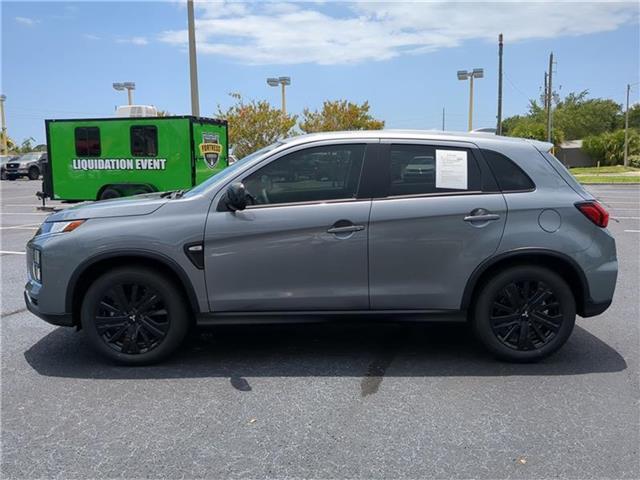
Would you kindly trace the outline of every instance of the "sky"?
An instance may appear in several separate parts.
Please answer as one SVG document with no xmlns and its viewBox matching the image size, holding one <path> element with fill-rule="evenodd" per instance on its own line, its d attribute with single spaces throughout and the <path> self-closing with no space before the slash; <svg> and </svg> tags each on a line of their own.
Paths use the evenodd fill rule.
<svg viewBox="0 0 640 480">
<path fill-rule="evenodd" d="M 238 92 L 246 99 L 266 100 L 279 107 L 280 90 L 266 85 L 267 76 L 290 76 L 292 84 L 287 91 L 287 111 L 300 114 L 304 108 L 318 109 L 325 100 L 369 101 L 372 115 L 386 121 L 386 128 L 441 129 L 443 107 L 446 130 L 467 130 L 469 84 L 456 78 L 456 70 L 484 68 L 484 78 L 475 81 L 474 128 L 495 126 L 497 98 L 497 35 L 504 33 L 504 117 L 526 113 L 530 98 L 539 98 L 550 52 L 555 53 L 554 88 L 562 96 L 574 91 L 589 90 L 591 97 L 606 97 L 624 104 L 627 83 L 633 84 L 631 103 L 639 101 L 640 39 L 639 2 L 391 2 L 195 2 L 201 116 L 214 116 L 219 104 L 223 109 L 234 102 L 228 93 Z M 116 106 L 126 104 L 126 93 L 113 90 L 112 82 L 135 81 L 134 103 L 152 105 L 177 115 L 190 113 L 186 1 L 106 2 L 1 2 L 2 93 L 8 96 L 5 105 L 9 136 L 20 141 L 30 136 L 44 143 L 44 118 L 112 117 Z"/>
</svg>

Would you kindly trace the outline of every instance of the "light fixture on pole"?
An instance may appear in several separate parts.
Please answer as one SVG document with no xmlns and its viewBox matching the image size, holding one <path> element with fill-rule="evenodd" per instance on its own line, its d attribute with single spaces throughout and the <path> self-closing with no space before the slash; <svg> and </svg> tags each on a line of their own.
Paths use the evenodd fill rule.
<svg viewBox="0 0 640 480">
<path fill-rule="evenodd" d="M 469 109 L 468 128 L 470 132 L 473 128 L 473 90 L 474 78 L 483 78 L 484 74 L 482 68 L 476 68 L 469 71 L 461 70 L 457 72 L 458 80 L 469 80 L 470 84 Z"/>
<path fill-rule="evenodd" d="M 114 82 L 113 84 L 113 88 L 118 91 L 122 91 L 127 90 L 128 98 L 128 105 L 132 105 L 133 99 L 132 95 L 132 91 L 135 90 L 135 83 L 133 82 Z"/>
<path fill-rule="evenodd" d="M 285 87 L 291 84 L 291 78 L 282 76 L 280 77 L 273 77 L 267 78 L 267 82 L 269 86 L 276 87 L 281 84 L 281 95 L 282 107 L 282 111 L 286 116 L 286 102 Z"/>
<path fill-rule="evenodd" d="M 6 97 L 3 93 L 0 97 L 0 111 L 1 121 L 2 143 L 2 154 L 7 155 L 8 153 L 8 149 L 7 144 L 8 146 L 7 132 L 5 118 L 4 104 L 6 99 Z"/>
</svg>

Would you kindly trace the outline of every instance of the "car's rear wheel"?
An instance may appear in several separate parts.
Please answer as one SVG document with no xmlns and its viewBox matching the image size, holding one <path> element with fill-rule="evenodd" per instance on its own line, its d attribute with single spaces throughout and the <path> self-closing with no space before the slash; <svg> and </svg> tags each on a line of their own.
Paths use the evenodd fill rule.
<svg viewBox="0 0 640 480">
<path fill-rule="evenodd" d="M 34 166 L 33 166 L 29 168 L 28 173 L 28 178 L 31 180 L 38 180 L 38 179 L 40 176 L 40 171 L 38 167 Z"/>
<path fill-rule="evenodd" d="M 517 266 L 502 271 L 490 278 L 477 295 L 473 315 L 473 324 L 477 337 L 492 353 L 505 360 L 519 362 L 527 362 L 536 361 L 553 353 L 567 341 L 574 327 L 576 313 L 575 300 L 570 287 L 560 276 L 547 269 L 535 266 Z"/>
<path fill-rule="evenodd" d="M 108 272 L 100 277 L 89 287 L 82 304 L 81 315 L 82 326 L 94 347 L 105 356 L 122 364 L 139 365 L 155 363 L 170 355 L 180 344 L 187 333 L 189 322 L 188 309 L 184 299 L 179 290 L 171 280 L 158 272 L 147 268 L 137 268 L 121 267 Z"/>
</svg>

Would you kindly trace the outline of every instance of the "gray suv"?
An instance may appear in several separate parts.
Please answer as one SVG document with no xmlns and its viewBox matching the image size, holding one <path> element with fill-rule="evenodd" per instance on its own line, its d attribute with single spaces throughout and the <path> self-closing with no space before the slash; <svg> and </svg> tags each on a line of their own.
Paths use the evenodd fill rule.
<svg viewBox="0 0 640 480">
<path fill-rule="evenodd" d="M 95 348 L 117 362 L 136 365 L 156 362 L 177 349 L 191 325 L 337 320 L 360 315 L 370 321 L 405 320 L 468 321 L 481 341 L 495 356 L 512 361 L 535 361 L 557 350 L 569 338 L 577 314 L 586 317 L 602 314 L 611 303 L 617 276 L 616 242 L 606 228 L 609 215 L 549 152 L 551 144 L 484 134 L 384 131 L 311 134 L 288 139 L 253 153 L 190 190 L 147 194 L 80 205 L 50 215 L 27 245 L 28 282 L 23 293 L 29 310 L 52 324 L 81 328 Z"/>
</svg>

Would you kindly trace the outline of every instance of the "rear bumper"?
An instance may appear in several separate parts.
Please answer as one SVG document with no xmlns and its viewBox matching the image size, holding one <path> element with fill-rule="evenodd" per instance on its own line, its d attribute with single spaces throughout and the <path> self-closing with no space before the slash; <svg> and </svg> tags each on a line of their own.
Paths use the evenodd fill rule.
<svg viewBox="0 0 640 480">
<path fill-rule="evenodd" d="M 24 293 L 24 298 L 27 309 L 32 313 L 47 322 L 53 325 L 60 326 L 74 326 L 73 318 L 71 314 L 50 314 L 42 312 L 39 308 L 35 300 L 31 298 L 26 289 L 25 289 Z"/>
</svg>

